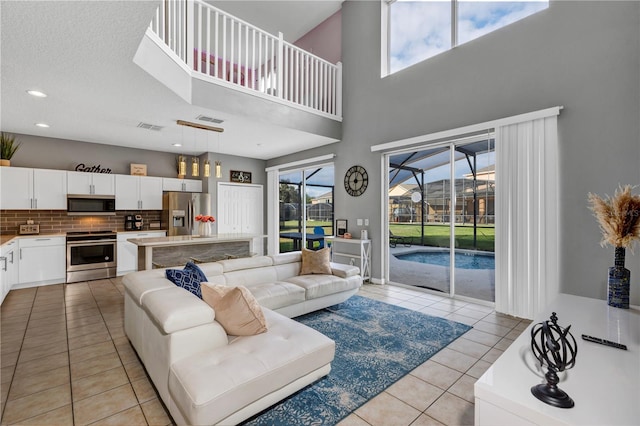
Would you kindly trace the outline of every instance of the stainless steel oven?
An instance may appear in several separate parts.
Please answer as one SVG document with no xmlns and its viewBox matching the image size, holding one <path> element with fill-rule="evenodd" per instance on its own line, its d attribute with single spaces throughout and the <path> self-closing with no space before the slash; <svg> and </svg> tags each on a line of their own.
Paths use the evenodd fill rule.
<svg viewBox="0 0 640 426">
<path fill-rule="evenodd" d="M 69 283 L 90 280 L 109 278 L 116 276 L 117 262 L 117 233 L 110 231 L 86 231 L 82 232 L 68 232 L 66 238 L 66 260 L 67 264 L 66 273 L 66 282 Z"/>
</svg>

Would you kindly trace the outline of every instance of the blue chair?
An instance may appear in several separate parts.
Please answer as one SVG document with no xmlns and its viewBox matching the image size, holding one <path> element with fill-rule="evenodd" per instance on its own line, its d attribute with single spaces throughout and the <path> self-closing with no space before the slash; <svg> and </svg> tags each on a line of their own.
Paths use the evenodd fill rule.
<svg viewBox="0 0 640 426">
<path fill-rule="evenodd" d="M 320 226 L 315 226 L 313 229 L 314 234 L 317 235 L 323 235 L 324 237 L 325 233 L 324 228 Z M 319 241 L 319 245 L 318 249 L 321 249 L 325 247 L 325 243 L 324 239 L 323 239 Z"/>
</svg>

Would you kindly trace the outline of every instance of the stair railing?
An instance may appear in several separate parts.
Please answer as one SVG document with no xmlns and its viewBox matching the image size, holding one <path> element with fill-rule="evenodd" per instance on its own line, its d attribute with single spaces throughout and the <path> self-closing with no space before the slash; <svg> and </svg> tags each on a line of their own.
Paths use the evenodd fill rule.
<svg viewBox="0 0 640 426">
<path fill-rule="evenodd" d="M 200 0 L 163 0 L 148 28 L 183 62 L 198 75 L 224 85 L 258 92 L 338 120 L 342 119 L 342 63 L 332 64 L 284 40 L 282 32 L 275 36 Z"/>
</svg>

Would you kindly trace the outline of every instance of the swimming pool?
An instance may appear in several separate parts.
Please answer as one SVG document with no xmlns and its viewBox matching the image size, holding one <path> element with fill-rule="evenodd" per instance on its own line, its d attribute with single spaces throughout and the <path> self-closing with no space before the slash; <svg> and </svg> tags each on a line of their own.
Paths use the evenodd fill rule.
<svg viewBox="0 0 640 426">
<path fill-rule="evenodd" d="M 473 253 L 455 252 L 455 264 L 456 268 L 477 270 L 495 269 L 495 258 L 491 255 Z M 413 253 L 393 254 L 396 258 L 403 260 L 449 267 L 450 265 L 450 256 L 449 252 L 411 252 Z"/>
</svg>

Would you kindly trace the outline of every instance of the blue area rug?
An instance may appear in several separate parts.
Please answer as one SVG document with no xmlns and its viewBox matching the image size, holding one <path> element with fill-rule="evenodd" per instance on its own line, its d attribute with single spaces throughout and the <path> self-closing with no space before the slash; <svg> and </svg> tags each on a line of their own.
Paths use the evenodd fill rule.
<svg viewBox="0 0 640 426">
<path fill-rule="evenodd" d="M 247 421 L 245 425 L 333 425 L 431 357 L 472 327 L 466 325 L 359 296 L 354 296 L 346 302 L 296 318 L 300 322 L 321 332 L 336 342 L 336 353 L 330 374 Z"/>
</svg>

